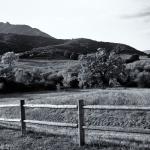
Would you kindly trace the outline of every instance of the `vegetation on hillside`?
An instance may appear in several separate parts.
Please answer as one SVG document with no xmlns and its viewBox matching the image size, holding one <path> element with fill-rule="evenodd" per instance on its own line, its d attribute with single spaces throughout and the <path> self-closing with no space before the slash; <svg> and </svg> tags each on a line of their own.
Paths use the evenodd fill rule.
<svg viewBox="0 0 150 150">
<path fill-rule="evenodd" d="M 103 48 L 108 52 L 116 52 L 119 54 L 126 54 L 130 55 L 137 54 L 143 56 L 143 55 L 146 56 L 148 55 L 143 52 L 139 51 L 134 48 L 124 44 L 116 43 L 104 42 L 100 42 L 88 39 L 80 38 L 79 39 L 75 39 L 63 41 L 65 42 L 61 44 L 57 44 L 44 47 L 35 48 L 30 51 L 23 53 L 22 56 L 24 58 L 38 58 L 57 59 L 72 59 L 76 58 L 77 60 L 77 57 L 69 57 L 74 53 L 75 55 L 95 53 L 96 52 L 98 48 Z"/>
<path fill-rule="evenodd" d="M 15 53 L 24 53 L 24 52 L 32 50 L 34 48 L 46 46 L 51 45 L 61 44 L 65 42 L 65 40 L 62 40 L 49 37 L 36 36 L 22 35 L 15 34 L 9 33 L 8 34 L 0 33 L 0 55 L 1 55 L 7 52 L 12 51 Z"/>
</svg>

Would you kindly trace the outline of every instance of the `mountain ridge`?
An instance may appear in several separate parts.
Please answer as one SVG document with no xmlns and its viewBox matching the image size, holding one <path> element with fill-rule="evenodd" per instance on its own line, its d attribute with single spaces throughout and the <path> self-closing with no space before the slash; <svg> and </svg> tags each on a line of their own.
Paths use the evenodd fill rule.
<svg viewBox="0 0 150 150">
<path fill-rule="evenodd" d="M 9 51 L 15 51 L 13 52 L 18 53 L 32 50 L 33 48 L 45 46 L 59 44 L 64 43 L 64 40 L 51 38 L 43 37 L 39 36 L 35 36 L 21 35 L 9 33 L 8 34 L 0 33 L 0 55 L 1 55 Z"/>
<path fill-rule="evenodd" d="M 21 24 L 23 25 L 19 24 L 21 25 L 14 24 L 10 24 L 9 22 L 4 23 L 2 22 L 0 22 L 0 33 L 8 34 L 9 33 L 22 35 L 35 36 L 49 37 L 53 38 L 55 38 L 51 36 L 46 33 L 45 33 L 40 30 L 36 28 L 33 28 L 27 25 Z"/>
<path fill-rule="evenodd" d="M 144 55 L 148 56 L 149 55 L 145 53 L 125 44 L 108 42 L 98 41 L 93 40 L 85 38 L 69 39 L 57 39 L 39 30 L 40 29 L 33 28 L 27 25 L 13 25 L 9 23 L 4 23 L 0 22 L 0 55 L 4 54 L 4 53 L 9 51 L 13 51 L 16 53 L 22 53 L 21 57 L 24 58 L 29 58 L 60 59 L 64 59 L 69 58 L 73 55 L 77 55 L 75 56 L 82 54 L 94 53 L 96 52 L 98 48 L 105 48 L 107 52 L 108 51 L 117 51 L 119 55 L 120 54 L 125 54 L 134 55 L 132 54 Z"/>
<path fill-rule="evenodd" d="M 64 43 L 56 45 L 50 45 L 50 46 L 34 48 L 30 51 L 24 53 L 23 58 L 44 58 L 57 59 L 57 57 L 64 59 L 65 58 L 70 58 L 72 54 L 73 55 L 76 55 L 75 57 L 77 58 L 77 55 L 94 53 L 96 52 L 98 48 L 105 48 L 107 52 L 108 51 L 110 52 L 114 51 L 118 53 L 119 54 L 126 54 L 130 55 L 137 54 L 141 56 L 148 56 L 144 52 L 136 50 L 136 49 L 130 46 L 124 44 L 107 42 L 100 42 L 89 39 L 81 38 L 78 39 L 66 40 Z"/>
</svg>

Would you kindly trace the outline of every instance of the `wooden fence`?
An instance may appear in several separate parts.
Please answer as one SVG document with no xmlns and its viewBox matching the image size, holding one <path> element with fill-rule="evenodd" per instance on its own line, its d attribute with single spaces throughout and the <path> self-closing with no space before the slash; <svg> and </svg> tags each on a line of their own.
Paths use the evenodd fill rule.
<svg viewBox="0 0 150 150">
<path fill-rule="evenodd" d="M 26 133 L 26 123 L 30 123 L 34 124 L 45 125 L 53 126 L 64 127 L 78 128 L 78 134 L 79 146 L 83 146 L 85 143 L 85 129 L 92 130 L 109 131 L 120 132 L 133 133 L 150 134 L 150 129 L 140 129 L 134 128 L 130 129 L 126 129 L 119 127 L 114 127 L 96 126 L 85 126 L 84 123 L 84 110 L 87 109 L 109 110 L 113 110 L 132 111 L 150 111 L 150 107 L 134 106 L 122 106 L 104 105 L 84 105 L 84 101 L 82 100 L 78 100 L 78 105 L 59 105 L 41 104 L 25 104 L 25 102 L 24 100 L 20 100 L 20 104 L 14 104 L 0 105 L 0 108 L 13 107 L 20 107 L 20 115 L 21 113 L 20 119 L 16 119 L 0 118 L 0 121 L 11 122 L 20 122 L 21 124 L 21 131 L 22 135 L 25 135 Z M 25 109 L 26 108 L 43 108 L 62 109 L 74 109 L 78 111 L 78 122 L 77 124 L 69 123 L 51 122 L 46 121 L 30 120 L 26 120 Z"/>
</svg>

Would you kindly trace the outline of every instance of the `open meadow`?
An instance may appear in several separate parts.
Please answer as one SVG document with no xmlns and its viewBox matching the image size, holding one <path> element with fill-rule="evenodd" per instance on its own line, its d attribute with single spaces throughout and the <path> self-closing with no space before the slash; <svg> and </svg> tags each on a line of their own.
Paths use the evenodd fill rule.
<svg viewBox="0 0 150 150">
<path fill-rule="evenodd" d="M 124 105 L 128 106 L 132 105 L 137 106 L 150 106 L 150 94 L 149 89 L 143 89 L 115 88 L 113 89 L 87 89 L 81 90 L 59 91 L 58 92 L 24 93 L 1 95 L 0 104 L 15 104 L 19 103 L 19 100 L 24 99 L 27 104 L 65 104 L 69 105 L 73 104 L 77 104 L 77 100 L 83 99 L 85 105 Z M 100 110 L 85 110 L 85 125 L 87 126 L 91 125 L 95 126 L 116 127 L 129 128 L 146 129 L 150 129 L 150 113 L 142 111 L 123 111 L 119 110 L 114 111 L 108 110 L 110 111 Z M 77 111 L 74 110 L 62 109 L 34 108 L 26 108 L 26 119 L 33 120 L 51 121 L 56 122 L 77 123 Z M 116 142 L 118 145 L 117 141 L 129 139 L 129 141 L 142 141 L 141 143 L 149 142 L 149 135 L 132 135 L 124 133 L 120 133 L 100 132 L 94 132 L 90 131 L 86 134 L 90 136 L 87 139 L 87 143 L 100 143 L 100 141 L 106 142 L 105 140 L 110 142 L 113 139 L 117 140 Z M 43 132 L 60 135 L 66 134 L 70 136 L 75 135 L 72 139 L 74 143 L 77 143 L 77 131 L 73 129 L 66 129 L 55 127 L 28 124 L 27 127 L 36 131 Z M 20 118 L 19 109 L 15 108 L 0 108 L 0 117 L 7 118 Z M 3 125 L 9 125 L 2 122 L 0 123 Z M 98 138 L 94 139 L 96 136 L 93 134 L 97 134 Z M 14 127 L 14 124 L 11 125 Z M 127 145 L 129 146 L 129 142 Z"/>
<path fill-rule="evenodd" d="M 41 69 L 43 73 L 44 72 L 51 72 L 60 71 L 64 69 L 73 64 L 75 64 L 79 61 L 75 60 L 49 60 L 33 59 L 20 59 L 17 65 L 18 68 L 22 68 L 26 70 L 32 70 L 33 68 L 37 68 L 36 67 Z"/>
</svg>

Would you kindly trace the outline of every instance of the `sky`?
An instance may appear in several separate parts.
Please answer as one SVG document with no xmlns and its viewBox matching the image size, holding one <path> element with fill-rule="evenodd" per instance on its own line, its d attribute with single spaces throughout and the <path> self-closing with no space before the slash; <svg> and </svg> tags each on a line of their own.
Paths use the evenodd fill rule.
<svg viewBox="0 0 150 150">
<path fill-rule="evenodd" d="M 122 43 L 132 46 L 139 50 L 150 50 L 150 0 L 0 0 L 0 22 L 8 22 L 12 24 L 26 24 L 39 29 L 43 31 L 56 38 L 61 38 L 65 39 L 72 38 L 79 38 L 83 37 L 99 41 L 113 42 Z"/>
</svg>

